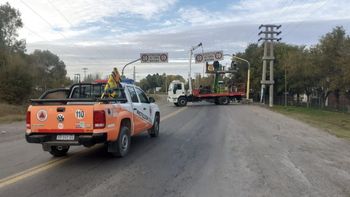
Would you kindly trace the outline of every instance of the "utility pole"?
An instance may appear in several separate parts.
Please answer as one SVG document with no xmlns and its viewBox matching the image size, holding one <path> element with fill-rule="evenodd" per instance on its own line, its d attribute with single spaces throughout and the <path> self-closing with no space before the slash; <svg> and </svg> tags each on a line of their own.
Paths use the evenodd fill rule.
<svg viewBox="0 0 350 197">
<path fill-rule="evenodd" d="M 274 48 L 273 42 L 277 40 L 277 42 L 281 40 L 281 38 L 274 37 L 280 35 L 282 31 L 276 31 L 277 28 L 277 30 L 282 27 L 280 26 L 282 25 L 273 25 L 269 24 L 267 25 L 261 25 L 260 24 L 259 29 L 264 28 L 264 30 L 260 31 L 258 35 L 264 34 L 264 36 L 259 38 L 258 42 L 259 41 L 263 40 L 264 42 L 264 46 L 263 67 L 262 76 L 261 85 L 262 83 L 261 90 L 261 95 L 260 102 L 263 102 L 266 86 L 267 84 L 269 87 L 269 106 L 272 107 L 273 105 L 273 100 L 274 78 L 273 68 L 275 56 L 274 55 Z M 269 78 L 268 80 L 266 76 L 267 72 L 267 67 L 269 61 Z"/>
<path fill-rule="evenodd" d="M 133 78 L 135 84 L 136 81 L 136 70 L 134 65 L 133 70 Z"/>
<path fill-rule="evenodd" d="M 167 93 L 168 92 L 167 81 L 167 75 L 165 73 L 165 92 Z"/>
<path fill-rule="evenodd" d="M 285 63 L 284 68 L 284 70 L 285 74 L 284 72 L 285 78 L 284 83 L 285 87 L 284 88 L 284 92 L 285 106 L 287 106 L 288 99 L 287 84 L 287 68 Z"/>
<path fill-rule="evenodd" d="M 199 44 L 190 48 L 189 53 L 189 71 L 188 78 L 189 84 L 189 88 L 188 90 L 189 94 L 192 94 L 192 73 L 191 75 L 192 70 L 191 66 L 192 60 L 193 51 L 202 46 L 202 43 L 199 43 Z"/>
<path fill-rule="evenodd" d="M 84 81 L 86 81 L 86 73 L 88 69 L 89 68 L 84 67 L 86 68 L 82 68 L 82 69 L 84 73 Z"/>
<path fill-rule="evenodd" d="M 76 82 L 80 83 L 81 82 L 80 79 L 80 74 L 74 74 L 74 78 Z"/>
</svg>

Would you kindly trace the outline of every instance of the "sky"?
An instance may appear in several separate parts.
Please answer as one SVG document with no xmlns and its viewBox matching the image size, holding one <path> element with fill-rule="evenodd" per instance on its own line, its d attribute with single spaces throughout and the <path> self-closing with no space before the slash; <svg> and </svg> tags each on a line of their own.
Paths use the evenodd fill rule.
<svg viewBox="0 0 350 197">
<path fill-rule="evenodd" d="M 0 4 L 7 2 L 12 6 L 20 11 L 24 26 L 19 32 L 19 38 L 26 39 L 28 54 L 36 49 L 49 50 L 56 54 L 65 62 L 69 77 L 79 73 L 83 75 L 83 68 L 88 68 L 87 73 L 98 73 L 105 77 L 110 73 L 113 67 L 122 68 L 124 64 L 140 57 L 140 53 L 157 52 L 169 52 L 169 64 L 145 64 L 137 63 L 126 68 L 125 73 L 127 77 L 132 77 L 133 65 L 136 70 L 136 79 L 139 80 L 149 74 L 160 73 L 187 75 L 189 69 L 188 62 L 188 50 L 202 41 L 204 47 L 194 52 L 223 50 L 225 54 L 243 52 L 249 43 L 257 43 L 260 24 L 281 24 L 281 41 L 291 44 L 311 46 L 316 44 L 322 35 L 332 30 L 336 26 L 343 26 L 349 35 L 350 29 L 350 0 L 217 0 L 213 1 L 203 0 L 108 0 L 101 1 L 93 0 L 0 0 Z M 204 65 L 194 64 L 192 68 L 193 73 L 202 73 Z"/>
</svg>

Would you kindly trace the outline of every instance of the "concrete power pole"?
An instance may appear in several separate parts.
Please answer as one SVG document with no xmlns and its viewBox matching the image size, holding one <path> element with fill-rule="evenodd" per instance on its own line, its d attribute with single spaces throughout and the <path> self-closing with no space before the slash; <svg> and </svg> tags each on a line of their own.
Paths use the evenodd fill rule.
<svg viewBox="0 0 350 197">
<path fill-rule="evenodd" d="M 274 58 L 274 47 L 273 42 L 275 41 L 279 41 L 282 39 L 274 36 L 278 36 L 282 32 L 280 31 L 278 32 L 274 30 L 281 28 L 281 25 L 261 25 L 260 24 L 259 29 L 264 28 L 264 30 L 260 31 L 258 35 L 264 34 L 264 36 L 260 38 L 259 39 L 258 41 L 264 40 L 264 50 L 263 63 L 263 67 L 261 85 L 261 95 L 260 102 L 263 102 L 264 97 L 266 89 L 266 85 L 270 86 L 269 87 L 269 106 L 271 107 L 273 106 L 273 102 L 274 78 L 273 68 L 275 56 Z M 267 67 L 269 61 L 269 79 L 267 79 Z"/>
<path fill-rule="evenodd" d="M 135 84 L 136 81 L 136 70 L 134 65 L 133 70 L 133 78 Z"/>
</svg>

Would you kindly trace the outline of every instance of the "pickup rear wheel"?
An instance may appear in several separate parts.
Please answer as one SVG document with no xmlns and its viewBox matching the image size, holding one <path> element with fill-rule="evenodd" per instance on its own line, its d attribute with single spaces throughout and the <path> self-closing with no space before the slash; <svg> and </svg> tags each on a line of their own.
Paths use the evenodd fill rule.
<svg viewBox="0 0 350 197">
<path fill-rule="evenodd" d="M 68 146 L 51 146 L 50 154 L 56 157 L 61 157 L 66 155 L 70 147 Z"/>
<path fill-rule="evenodd" d="M 159 135 L 159 124 L 160 120 L 159 115 L 156 115 L 155 120 L 153 124 L 152 129 L 151 127 L 148 131 L 148 134 L 152 137 L 158 137 Z"/>
<path fill-rule="evenodd" d="M 126 156 L 129 151 L 130 147 L 130 140 L 131 142 L 130 133 L 130 129 L 126 126 L 121 126 L 120 132 L 117 140 L 113 142 L 109 142 L 109 145 L 113 151 L 109 151 L 113 156 L 118 157 L 122 157 Z M 108 148 L 109 150 L 111 149 L 109 148 Z"/>
</svg>

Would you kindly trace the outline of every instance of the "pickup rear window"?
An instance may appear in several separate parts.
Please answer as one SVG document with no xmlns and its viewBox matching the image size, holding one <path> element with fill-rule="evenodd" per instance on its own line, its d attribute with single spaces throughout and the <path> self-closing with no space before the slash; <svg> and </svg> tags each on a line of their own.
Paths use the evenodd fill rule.
<svg viewBox="0 0 350 197">
<path fill-rule="evenodd" d="M 78 85 L 74 87 L 73 87 L 70 98 L 100 98 L 103 92 L 104 86 L 104 84 L 84 84 L 82 85 Z"/>
<path fill-rule="evenodd" d="M 97 98 L 101 98 L 102 95 L 104 91 L 105 84 L 82 84 L 82 85 L 73 87 L 72 92 L 70 98 L 90 98 L 94 99 Z M 118 99 L 122 99 L 126 98 L 124 91 L 124 89 L 117 89 L 119 90 L 115 90 L 118 94 Z"/>
</svg>

